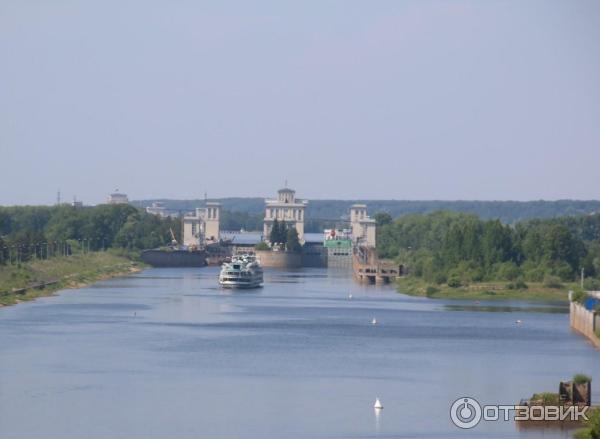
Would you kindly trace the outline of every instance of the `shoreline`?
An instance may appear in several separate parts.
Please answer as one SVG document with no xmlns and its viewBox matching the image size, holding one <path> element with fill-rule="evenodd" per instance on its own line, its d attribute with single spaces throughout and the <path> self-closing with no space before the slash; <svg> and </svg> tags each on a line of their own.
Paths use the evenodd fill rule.
<svg viewBox="0 0 600 439">
<path fill-rule="evenodd" d="M 86 287 L 100 281 L 140 272 L 144 269 L 145 265 L 123 257 L 114 255 L 91 254 L 73 256 L 69 259 L 40 261 L 30 264 L 25 264 L 21 267 L 2 267 L 7 270 L 12 270 L 11 275 L 24 272 L 28 274 L 41 276 L 55 269 L 62 274 L 58 276 L 43 278 L 36 278 L 34 282 L 29 282 L 7 291 L 0 291 L 0 308 L 55 295 L 59 291 Z M 63 265 L 57 269 L 56 265 Z"/>
<path fill-rule="evenodd" d="M 470 285 L 454 288 L 444 285 L 435 285 L 416 278 L 401 278 L 396 280 L 396 288 L 397 292 L 411 296 L 435 299 L 460 300 L 505 300 L 528 301 L 555 301 L 569 303 L 568 290 L 573 288 L 569 285 L 565 285 L 561 288 L 551 288 L 545 287 L 539 283 L 530 283 L 528 289 L 509 289 L 505 287 L 508 282 L 496 282 L 474 283 Z"/>
</svg>

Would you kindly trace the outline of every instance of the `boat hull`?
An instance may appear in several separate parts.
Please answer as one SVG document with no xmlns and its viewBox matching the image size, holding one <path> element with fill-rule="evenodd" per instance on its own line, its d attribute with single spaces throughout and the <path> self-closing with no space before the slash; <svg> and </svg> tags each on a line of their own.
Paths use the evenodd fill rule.
<svg viewBox="0 0 600 439">
<path fill-rule="evenodd" d="M 220 281 L 219 283 L 221 287 L 229 289 L 248 289 L 259 288 L 262 286 L 262 282 L 247 283 L 243 283 L 232 281 Z"/>
</svg>

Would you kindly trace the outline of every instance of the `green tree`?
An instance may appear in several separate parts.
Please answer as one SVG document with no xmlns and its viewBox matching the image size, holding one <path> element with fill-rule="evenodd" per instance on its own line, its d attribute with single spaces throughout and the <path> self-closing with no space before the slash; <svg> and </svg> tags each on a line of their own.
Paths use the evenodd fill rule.
<svg viewBox="0 0 600 439">
<path fill-rule="evenodd" d="M 4 241 L 2 238 L 2 236 L 0 236 L 0 265 L 5 265 L 7 257 L 7 250 L 4 249 L 5 245 Z"/>
<path fill-rule="evenodd" d="M 379 227 L 390 224 L 394 221 L 392 217 L 389 213 L 385 212 L 379 212 L 374 215 L 374 218 L 378 227 Z"/>
<path fill-rule="evenodd" d="M 265 251 L 270 250 L 270 248 L 268 244 L 266 242 L 262 241 L 255 245 L 255 250 L 261 251 Z"/>
<path fill-rule="evenodd" d="M 286 222 L 282 220 L 279 224 L 279 231 L 278 235 L 279 243 L 286 243 L 287 239 L 287 231 L 288 227 Z"/>
<path fill-rule="evenodd" d="M 297 253 L 301 251 L 302 247 L 299 241 L 298 231 L 293 227 L 289 227 L 287 231 L 286 242 L 286 250 Z"/>
<path fill-rule="evenodd" d="M 276 244 L 282 242 L 280 239 L 280 234 L 279 221 L 275 218 L 270 232 L 269 239 L 270 243 L 272 244 Z"/>
</svg>

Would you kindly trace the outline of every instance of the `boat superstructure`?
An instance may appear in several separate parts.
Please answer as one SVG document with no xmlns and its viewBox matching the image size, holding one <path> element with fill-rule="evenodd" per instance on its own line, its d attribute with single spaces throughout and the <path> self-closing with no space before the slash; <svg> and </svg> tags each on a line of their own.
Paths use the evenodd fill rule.
<svg viewBox="0 0 600 439">
<path fill-rule="evenodd" d="M 222 265 L 219 277 L 219 282 L 221 286 L 228 288 L 255 288 L 260 286 L 263 282 L 263 271 L 259 261 L 254 254 L 241 254 L 233 257 L 231 262 L 227 262 Z"/>
</svg>

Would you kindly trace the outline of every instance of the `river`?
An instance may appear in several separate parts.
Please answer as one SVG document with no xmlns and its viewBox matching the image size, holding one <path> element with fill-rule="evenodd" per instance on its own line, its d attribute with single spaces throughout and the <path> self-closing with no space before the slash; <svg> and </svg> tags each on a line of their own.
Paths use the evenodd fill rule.
<svg viewBox="0 0 600 439">
<path fill-rule="evenodd" d="M 557 391 L 558 383 L 581 371 L 600 380 L 600 352 L 569 329 L 567 307 L 551 303 L 441 301 L 405 296 L 388 287 L 360 286 L 343 272 L 312 268 L 296 271 L 266 271 L 264 288 L 241 292 L 222 291 L 217 285 L 217 267 L 200 269 L 151 269 L 126 277 L 101 282 L 84 289 L 63 291 L 59 295 L 0 309 L 0 438 L 5 439 L 54 439 L 321 438 L 445 438 L 480 437 L 567 438 L 571 434 L 557 430 L 519 430 L 512 421 L 482 422 L 472 430 L 460 430 L 449 421 L 450 404 L 460 396 L 472 396 L 483 404 L 511 404 L 538 391 Z M 372 405 L 378 396 L 385 408 L 376 415 Z"/>
</svg>

